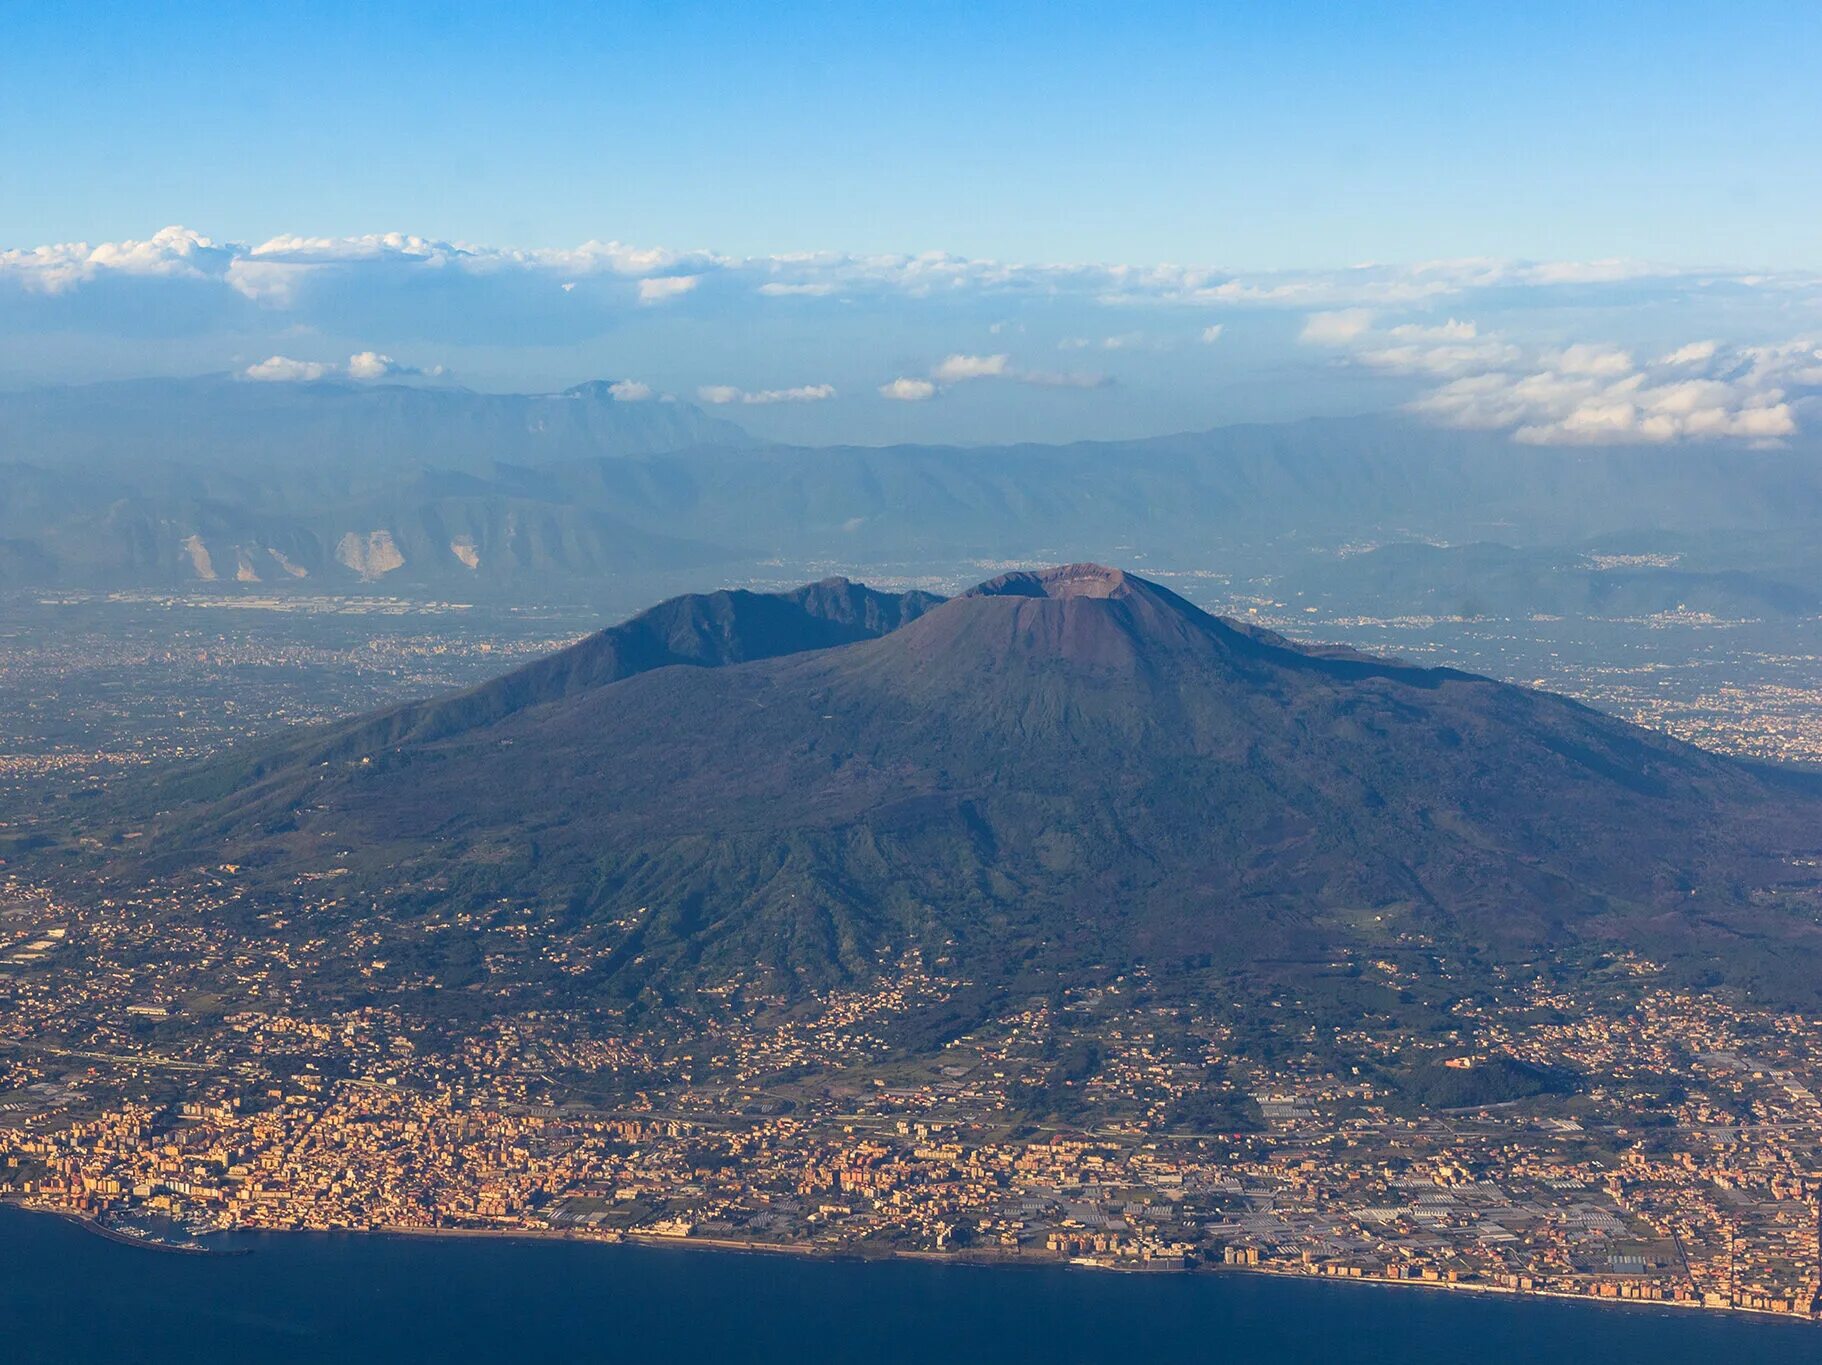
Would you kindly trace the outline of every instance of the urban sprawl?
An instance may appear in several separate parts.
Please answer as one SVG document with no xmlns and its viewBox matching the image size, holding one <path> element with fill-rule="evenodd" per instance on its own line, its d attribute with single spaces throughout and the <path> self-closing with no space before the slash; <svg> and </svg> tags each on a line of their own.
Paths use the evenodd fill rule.
<svg viewBox="0 0 1822 1365">
<path fill-rule="evenodd" d="M 1416 1037 L 1311 1020 L 1291 997 L 1192 1006 L 1154 1002 L 1143 970 L 1025 1002 L 920 1055 L 885 1041 L 904 1022 L 941 1007 L 963 986 L 912 960 L 886 965 L 873 989 L 699 1011 L 645 1029 L 605 1011 L 506 1009 L 457 1028 L 416 1005 L 311 1008 L 305 983 L 323 959 L 373 951 L 362 943 L 239 938 L 171 905 L 78 908 L 12 880 L 0 910 L 0 1196 L 170 1246 L 225 1229 L 349 1229 L 663 1240 L 816 1254 L 941 1256 L 1147 1269 L 1203 1267 L 1816 1316 L 1822 1131 L 1816 1063 L 1822 1022 L 1666 989 L 1649 962 L 1618 956 L 1581 992 L 1502 970 L 1496 987 L 1456 1001 L 1448 1031 Z M 1414 1111 L 1375 1077 L 1415 1065 L 1467 1085 L 1478 1068 L 1576 1077 L 1572 1088 Z M 1447 965 L 1416 945 L 1351 967 L 1392 993 Z M 524 937 L 508 912 L 469 928 L 490 940 Z M 1263 1029 L 1278 1042 L 1267 1065 L 1235 1040 Z M 435 981 L 398 982 L 401 1001 L 436 997 Z M 1196 1103 L 1213 1087 L 1230 1093 L 1227 1108 Z M 137 967 L 154 935 L 165 961 Z"/>
</svg>

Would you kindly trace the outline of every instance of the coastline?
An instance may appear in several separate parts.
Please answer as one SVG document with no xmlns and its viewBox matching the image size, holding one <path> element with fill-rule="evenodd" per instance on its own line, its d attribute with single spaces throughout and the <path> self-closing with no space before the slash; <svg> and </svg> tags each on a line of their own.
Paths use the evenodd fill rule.
<svg viewBox="0 0 1822 1365">
<path fill-rule="evenodd" d="M 71 1210 L 13 1199 L 0 1200 L 0 1206 L 14 1208 L 29 1214 L 45 1214 L 59 1219 L 116 1244 L 153 1251 L 196 1256 L 228 1256 L 248 1254 L 242 1251 L 216 1248 L 199 1243 L 183 1244 L 148 1236 L 141 1237 L 110 1226 L 91 1216 Z"/>
<path fill-rule="evenodd" d="M 1731 1305 L 1723 1308 L 1690 1301 L 1625 1299 L 1473 1283 L 1319 1275 L 1296 1270 L 1208 1263 L 1127 1264 L 1051 1256 L 1035 1257 L 894 1249 L 874 1254 L 849 1250 L 830 1250 L 810 1244 L 641 1232 L 582 1233 L 559 1229 L 381 1227 L 326 1229 L 240 1229 L 200 1234 L 201 1238 L 238 1235 L 284 1236 L 292 1232 L 432 1240 L 554 1242 L 586 1245 L 689 1249 L 845 1263 L 905 1262 L 981 1269 L 1098 1271 L 1140 1276 L 1248 1276 L 1302 1283 L 1370 1288 L 1429 1290 L 1509 1300 L 1537 1300 L 1635 1310 L 1673 1310 L 1711 1317 L 1822 1326 L 1822 1319 Z M 238 1256 L 252 1254 L 252 1249 L 181 1245 L 128 1235 L 80 1212 L 7 1197 L 0 1204 L 30 1214 L 48 1214 L 119 1245 L 194 1256 Z"/>
</svg>

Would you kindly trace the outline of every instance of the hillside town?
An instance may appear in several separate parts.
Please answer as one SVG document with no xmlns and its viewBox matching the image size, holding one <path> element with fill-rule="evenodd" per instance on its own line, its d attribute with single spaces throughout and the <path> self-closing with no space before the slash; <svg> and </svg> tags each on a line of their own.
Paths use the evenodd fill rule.
<svg viewBox="0 0 1822 1365">
<path fill-rule="evenodd" d="M 424 1011 L 422 990 L 340 1009 L 316 1004 L 299 984 L 345 945 L 261 946 L 198 917 L 148 930 L 136 907 L 79 908 L 15 879 L 0 906 L 0 1197 L 156 1245 L 206 1248 L 223 1231 L 310 1229 L 646 1240 L 838 1256 L 916 1256 L 1331 1277 L 1471 1292 L 1558 1295 L 1809 1318 L 1818 1315 L 1822 1020 L 1671 989 L 1649 961 L 1618 957 L 1573 989 L 1514 971 L 1450 1002 L 1446 1029 L 1417 1032 L 1322 1016 L 1311 1000 L 1210 997 L 1185 1004 L 1142 971 L 1010 1004 L 928 1047 L 904 1045 L 906 1027 L 951 1008 L 967 987 L 907 958 L 866 989 L 823 992 L 807 1003 L 716 1001 L 634 1022 L 605 1010 L 479 1009 L 457 1024 Z M 1356 965 L 1375 987 L 1411 994 L 1451 968 L 1418 950 Z"/>
</svg>

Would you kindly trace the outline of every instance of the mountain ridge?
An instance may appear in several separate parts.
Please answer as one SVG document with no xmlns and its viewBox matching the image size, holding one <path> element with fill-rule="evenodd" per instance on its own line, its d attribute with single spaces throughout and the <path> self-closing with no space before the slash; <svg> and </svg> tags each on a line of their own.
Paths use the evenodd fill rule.
<svg viewBox="0 0 1822 1365">
<path fill-rule="evenodd" d="M 676 597 L 496 678 L 452 694 L 405 703 L 369 716 L 316 728 L 272 756 L 260 756 L 236 769 L 241 780 L 255 778 L 282 761 L 316 764 L 361 757 L 399 744 L 436 742 L 501 721 L 523 710 L 565 699 L 656 669 L 675 666 L 713 667 L 856 642 L 895 629 L 943 600 L 924 592 L 883 593 L 837 576 L 785 592 L 768 594 L 733 588 Z"/>
<path fill-rule="evenodd" d="M 393 922 L 509 898 L 591 955 L 585 988 L 619 1000 L 740 980 L 776 991 L 866 978 L 883 956 L 915 950 L 991 980 L 1020 962 L 1067 974 L 1090 962 L 1131 964 L 1200 955 L 1235 967 L 1434 942 L 1521 959 L 1577 946 L 1623 945 L 1694 973 L 1725 960 L 1738 980 L 1797 993 L 1816 985 L 1822 902 L 1797 863 L 1822 852 L 1822 783 L 1727 760 L 1554 696 L 1458 672 L 1311 650 L 1220 620 L 1133 574 L 1076 565 L 910 610 L 886 611 L 866 638 L 691 667 L 674 661 L 452 728 L 329 758 L 302 751 L 145 822 L 144 855 L 121 856 L 116 876 L 231 860 L 254 893 L 278 895 L 331 867 Z"/>
<path fill-rule="evenodd" d="M 736 425 L 678 400 L 618 398 L 609 380 L 588 381 L 554 393 L 488 393 L 457 386 L 323 379 L 301 382 L 258 381 L 225 373 L 185 379 L 121 380 L 0 393 L 0 458 L 103 466 L 124 459 L 139 467 L 156 463 L 251 470 L 305 463 L 324 465 L 355 462 L 472 470 L 498 462 L 540 465 L 593 457 L 646 455 L 704 446 L 750 446 L 753 438 Z"/>
<path fill-rule="evenodd" d="M 69 394 L 25 423 L 40 396 L 0 394 L 0 453 L 9 479 L 0 506 L 0 584 L 108 588 L 206 586 L 211 591 L 456 591 L 524 599 L 607 590 L 619 575 L 699 570 L 732 563 L 941 564 L 1054 556 L 1060 544 L 1167 565 L 1275 572 L 1313 551 L 1319 564 L 1354 542 L 1512 540 L 1585 547 L 1590 538 L 1623 538 L 1658 551 L 1673 537 L 1693 538 L 1710 570 L 1759 571 L 1749 599 L 1787 612 L 1813 600 L 1816 531 L 1822 527 L 1822 467 L 1808 448 L 1761 452 L 1704 445 L 1533 451 L 1521 462 L 1503 437 L 1386 419 L 1237 426 L 1120 442 L 991 446 L 797 447 L 757 443 L 682 404 L 618 402 L 587 385 L 581 395 L 483 395 L 399 386 L 277 385 L 220 379 L 193 400 L 201 416 L 179 420 L 153 403 L 126 421 L 106 403 L 87 413 Z M 321 439 L 285 405 L 373 408 L 373 424 L 358 440 Z M 262 433 L 241 441 L 213 436 L 249 401 L 272 409 Z M 685 422 L 688 429 L 592 436 L 586 412 L 614 422 Z M 1717 581 L 1691 589 L 1729 597 L 1745 585 Z"/>
</svg>

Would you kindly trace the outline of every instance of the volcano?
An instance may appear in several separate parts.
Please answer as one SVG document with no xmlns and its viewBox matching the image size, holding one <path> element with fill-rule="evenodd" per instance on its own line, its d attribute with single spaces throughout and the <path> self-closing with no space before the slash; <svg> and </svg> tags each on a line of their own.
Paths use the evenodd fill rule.
<svg viewBox="0 0 1822 1365">
<path fill-rule="evenodd" d="M 525 905 L 533 924 L 590 948 L 588 987 L 617 997 L 741 981 L 781 992 L 869 978 L 910 951 L 970 978 L 1187 961 L 1253 967 L 1397 945 L 1449 945 L 1519 963 L 1571 949 L 1630 950 L 1676 967 L 1800 994 L 1821 979 L 1814 861 L 1822 849 L 1822 787 L 1812 775 L 1724 758 L 1541 691 L 1290 640 L 1205 612 L 1152 581 L 1094 564 L 1004 575 L 950 600 L 876 593 L 836 580 L 786 595 L 722 594 L 679 600 L 473 692 L 264 743 L 166 783 L 163 809 L 112 874 L 131 877 L 233 861 L 257 904 L 334 870 L 347 893 L 401 919 L 503 902 Z"/>
</svg>

